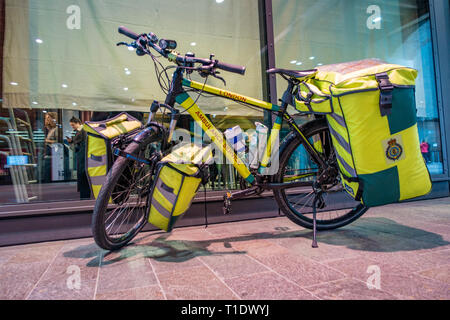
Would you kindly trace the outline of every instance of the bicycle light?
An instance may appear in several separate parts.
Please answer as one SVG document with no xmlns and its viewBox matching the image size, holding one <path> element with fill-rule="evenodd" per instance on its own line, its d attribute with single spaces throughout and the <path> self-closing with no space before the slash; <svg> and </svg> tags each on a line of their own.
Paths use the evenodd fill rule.
<svg viewBox="0 0 450 320">
<path fill-rule="evenodd" d="M 159 45 L 162 50 L 172 50 L 176 49 L 177 45 L 177 42 L 174 40 L 160 39 L 159 44 Z"/>
<path fill-rule="evenodd" d="M 150 32 L 149 34 L 148 32 L 148 36 L 147 34 L 149 40 L 153 43 L 157 43 L 158 42 L 158 38 L 154 33 Z"/>
</svg>

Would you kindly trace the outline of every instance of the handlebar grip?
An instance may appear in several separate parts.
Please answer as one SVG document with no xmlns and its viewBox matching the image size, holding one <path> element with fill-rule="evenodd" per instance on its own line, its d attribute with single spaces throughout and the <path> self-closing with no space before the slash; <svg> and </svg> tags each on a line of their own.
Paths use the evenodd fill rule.
<svg viewBox="0 0 450 320">
<path fill-rule="evenodd" d="M 234 65 L 226 63 L 221 62 L 217 62 L 216 67 L 225 71 L 226 71 L 243 75 L 245 74 L 246 68 L 245 66 Z"/>
<path fill-rule="evenodd" d="M 123 26 L 121 26 L 118 28 L 118 32 L 134 40 L 137 40 L 139 37 L 139 35 L 130 30 Z"/>
</svg>

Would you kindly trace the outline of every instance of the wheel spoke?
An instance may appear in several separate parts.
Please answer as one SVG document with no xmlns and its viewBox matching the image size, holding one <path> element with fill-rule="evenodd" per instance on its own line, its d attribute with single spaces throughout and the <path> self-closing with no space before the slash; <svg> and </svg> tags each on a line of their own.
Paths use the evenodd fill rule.
<svg viewBox="0 0 450 320">
<path fill-rule="evenodd" d="M 144 167 L 137 168 L 132 164 L 127 164 L 117 181 L 126 181 L 129 186 L 124 186 L 123 183 L 116 183 L 115 191 L 111 192 L 111 198 L 114 204 L 120 199 L 120 203 L 114 208 L 108 212 L 105 221 L 105 230 L 109 237 L 121 238 L 133 230 L 138 225 L 145 215 L 147 195 L 141 197 L 142 189 L 150 184 L 151 172 Z M 136 198 L 132 197 L 136 193 Z"/>
</svg>

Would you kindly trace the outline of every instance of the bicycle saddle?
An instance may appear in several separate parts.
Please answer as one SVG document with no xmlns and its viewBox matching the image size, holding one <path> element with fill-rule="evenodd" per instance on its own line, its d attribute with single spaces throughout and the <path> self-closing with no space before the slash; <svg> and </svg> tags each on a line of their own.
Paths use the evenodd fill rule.
<svg viewBox="0 0 450 320">
<path fill-rule="evenodd" d="M 300 71 L 294 70 L 282 69 L 274 68 L 267 70 L 268 75 L 269 74 L 278 74 L 299 80 L 305 80 L 315 75 L 318 71 L 317 69 L 305 70 Z"/>
</svg>

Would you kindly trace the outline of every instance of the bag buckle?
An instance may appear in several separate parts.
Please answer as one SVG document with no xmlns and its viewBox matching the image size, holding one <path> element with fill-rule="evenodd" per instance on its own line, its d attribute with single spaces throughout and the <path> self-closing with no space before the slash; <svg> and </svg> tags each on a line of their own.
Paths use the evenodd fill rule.
<svg viewBox="0 0 450 320">
<path fill-rule="evenodd" d="M 392 94 L 394 87 L 392 83 L 390 82 L 389 77 L 387 73 L 379 73 L 381 74 L 376 74 L 376 79 L 378 83 L 380 91 L 380 108 L 381 116 L 386 116 L 391 114 L 392 106 L 392 101 L 393 99 Z"/>
</svg>

